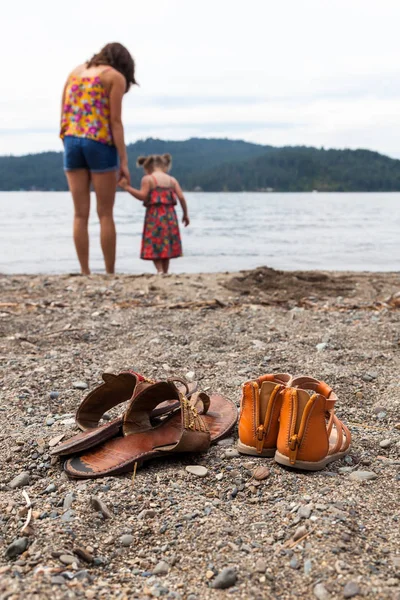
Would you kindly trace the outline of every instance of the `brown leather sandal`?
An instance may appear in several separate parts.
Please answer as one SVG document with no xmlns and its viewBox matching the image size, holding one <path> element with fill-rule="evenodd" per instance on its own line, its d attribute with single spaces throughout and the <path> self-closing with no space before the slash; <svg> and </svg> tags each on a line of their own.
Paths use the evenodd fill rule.
<svg viewBox="0 0 400 600">
<path fill-rule="evenodd" d="M 118 434 L 122 428 L 124 414 L 104 424 L 99 425 L 100 420 L 107 411 L 126 401 L 130 400 L 145 387 L 154 384 L 153 380 L 148 379 L 133 371 L 125 371 L 117 375 L 105 373 L 102 376 L 104 383 L 94 389 L 87 395 L 78 408 L 75 419 L 78 426 L 82 432 L 61 443 L 50 452 L 52 456 L 66 456 L 84 451 L 110 439 Z M 155 419 L 179 407 L 179 402 L 176 401 L 162 404 L 152 412 L 151 418 Z M 197 389 L 197 384 L 191 384 L 191 389 L 183 379 L 177 378 L 171 378 L 184 386 L 186 396 L 190 397 Z"/>
<path fill-rule="evenodd" d="M 237 408 L 231 401 L 217 394 L 210 396 L 203 392 L 194 393 L 189 401 L 171 381 L 160 382 L 147 386 L 136 394 L 130 403 L 124 417 L 123 435 L 108 441 L 87 454 L 67 460 L 63 468 L 71 478 L 93 478 L 119 474 L 133 470 L 135 463 L 138 467 L 145 461 L 156 457 L 172 455 L 183 452 L 204 452 L 214 442 L 229 433 L 237 422 Z M 151 424 L 150 417 L 152 411 L 166 401 L 179 403 L 179 408 L 162 417 L 156 425 Z M 200 403 L 203 407 L 200 413 Z"/>
<path fill-rule="evenodd" d="M 293 379 L 290 388 L 283 389 L 282 394 L 283 398 L 280 416 L 280 423 L 275 461 L 282 465 L 303 470 L 317 471 L 322 469 L 330 463 L 343 457 L 349 452 L 351 440 L 351 434 L 348 428 L 335 416 L 334 408 L 337 397 L 333 391 L 326 383 L 310 377 L 301 376 Z M 307 390 L 315 392 L 311 396 Z"/>
</svg>

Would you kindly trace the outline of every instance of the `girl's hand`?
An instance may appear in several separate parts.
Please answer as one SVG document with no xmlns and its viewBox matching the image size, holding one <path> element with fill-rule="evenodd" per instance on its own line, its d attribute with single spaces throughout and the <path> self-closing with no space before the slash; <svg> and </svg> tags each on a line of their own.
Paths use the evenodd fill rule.
<svg viewBox="0 0 400 600">
<path fill-rule="evenodd" d="M 184 214 L 182 220 L 182 222 L 186 228 L 190 223 L 190 222 L 189 218 L 187 214 Z"/>
</svg>

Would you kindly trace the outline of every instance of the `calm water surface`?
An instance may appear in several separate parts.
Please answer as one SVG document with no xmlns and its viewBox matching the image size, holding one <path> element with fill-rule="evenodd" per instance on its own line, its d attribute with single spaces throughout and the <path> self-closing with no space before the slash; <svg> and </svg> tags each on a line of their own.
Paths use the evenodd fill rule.
<svg viewBox="0 0 400 600">
<path fill-rule="evenodd" d="M 185 256 L 171 262 L 172 272 L 195 272 L 232 271 L 264 265 L 282 269 L 312 269 L 398 271 L 400 262 L 400 194 L 353 194 L 186 193 L 192 224 L 186 229 L 181 229 Z M 78 266 L 71 237 L 72 223 L 72 202 L 67 192 L 0 192 L 0 273 L 56 273 L 77 272 Z M 139 260 L 140 243 L 144 211 L 142 204 L 124 193 L 117 193 L 115 214 L 118 235 L 117 256 L 117 271 L 128 273 L 154 272 L 152 262 Z M 93 197 L 90 225 L 91 243 L 91 266 L 93 271 L 103 271 L 103 265 L 99 242 L 99 229 Z"/>
</svg>

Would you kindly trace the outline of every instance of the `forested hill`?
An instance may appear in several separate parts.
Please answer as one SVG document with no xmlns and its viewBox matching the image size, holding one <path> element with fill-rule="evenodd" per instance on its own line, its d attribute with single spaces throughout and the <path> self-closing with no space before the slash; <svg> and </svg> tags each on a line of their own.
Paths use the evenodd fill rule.
<svg viewBox="0 0 400 600">
<path fill-rule="evenodd" d="M 133 185 L 138 185 L 143 172 L 135 166 L 138 155 L 170 152 L 173 157 L 173 175 L 179 179 L 185 190 L 221 191 L 252 191 L 265 190 L 286 191 L 400 191 L 400 161 L 366 150 L 328 150 L 305 147 L 283 147 L 279 148 L 223 139 L 199 139 L 195 138 L 183 142 L 149 139 L 128 145 L 128 152 Z M 66 182 L 62 167 L 62 153 L 47 152 L 18 157 L 6 156 L 0 157 L 0 190 L 67 190 Z"/>
</svg>

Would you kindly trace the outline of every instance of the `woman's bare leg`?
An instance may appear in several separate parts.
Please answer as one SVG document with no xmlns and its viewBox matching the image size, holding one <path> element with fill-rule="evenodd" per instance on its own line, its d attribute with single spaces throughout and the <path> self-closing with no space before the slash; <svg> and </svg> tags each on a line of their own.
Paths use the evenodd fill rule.
<svg viewBox="0 0 400 600">
<path fill-rule="evenodd" d="M 74 208 L 73 235 L 77 254 L 81 269 L 82 274 L 90 274 L 89 263 L 89 247 L 88 222 L 90 211 L 90 172 L 84 169 L 78 169 L 80 170 L 68 171 L 66 173 L 69 188 L 73 198 Z"/>
<path fill-rule="evenodd" d="M 104 258 L 106 271 L 109 274 L 113 274 L 115 270 L 116 242 L 116 234 L 115 225 L 113 217 L 113 211 L 116 191 L 117 175 L 115 171 L 104 173 L 91 173 L 94 188 L 97 200 L 97 211 L 100 222 L 100 234 L 101 246 Z"/>
</svg>

